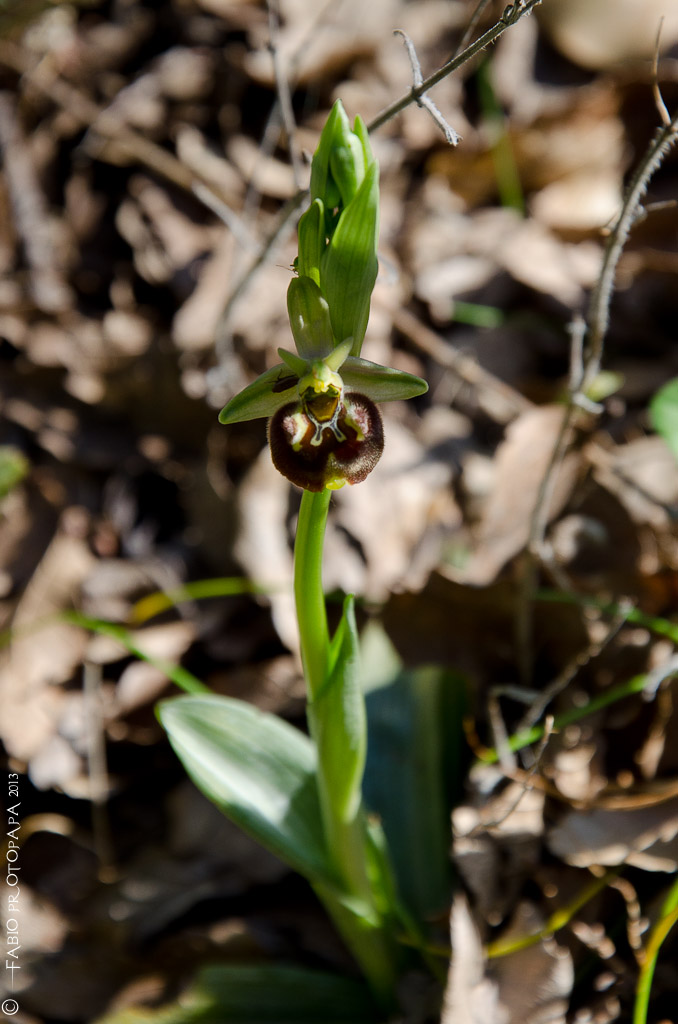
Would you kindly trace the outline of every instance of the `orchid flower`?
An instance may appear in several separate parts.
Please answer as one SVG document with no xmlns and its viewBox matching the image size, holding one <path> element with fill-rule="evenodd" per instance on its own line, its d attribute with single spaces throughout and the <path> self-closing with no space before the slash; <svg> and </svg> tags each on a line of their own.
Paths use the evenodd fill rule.
<svg viewBox="0 0 678 1024">
<path fill-rule="evenodd" d="M 312 165 L 310 206 L 299 223 L 299 256 L 294 265 L 298 275 L 291 281 L 286 300 L 296 353 L 279 347 L 280 363 L 268 370 L 230 400 L 220 414 L 220 422 L 227 424 L 268 416 L 268 436 L 273 462 L 282 474 L 301 488 L 316 492 L 362 481 L 379 461 L 384 443 L 382 420 L 375 403 L 413 397 L 427 391 L 427 382 L 411 374 L 360 358 L 377 268 L 378 204 L 378 169 L 363 122 L 358 117 L 352 132 L 340 101 L 336 104 L 325 126 Z"/>
</svg>

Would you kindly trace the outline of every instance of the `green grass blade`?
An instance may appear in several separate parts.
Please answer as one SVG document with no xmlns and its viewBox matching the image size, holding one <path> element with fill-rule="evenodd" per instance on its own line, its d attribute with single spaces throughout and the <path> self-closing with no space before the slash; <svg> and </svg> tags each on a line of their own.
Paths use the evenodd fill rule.
<svg viewBox="0 0 678 1024">
<path fill-rule="evenodd" d="M 678 879 L 676 879 L 670 889 L 661 911 L 659 919 L 654 926 L 649 937 L 637 984 L 633 1018 L 633 1024 L 646 1024 L 652 983 L 656 965 L 661 947 L 671 930 L 678 921 Z"/>
<path fill-rule="evenodd" d="M 210 689 L 189 671 L 183 667 L 148 654 L 140 647 L 132 633 L 120 625 L 87 616 L 77 611 L 64 611 L 50 621 L 58 619 L 110 638 L 116 641 L 131 654 L 160 670 L 173 682 L 188 694 L 210 693 Z"/>
</svg>

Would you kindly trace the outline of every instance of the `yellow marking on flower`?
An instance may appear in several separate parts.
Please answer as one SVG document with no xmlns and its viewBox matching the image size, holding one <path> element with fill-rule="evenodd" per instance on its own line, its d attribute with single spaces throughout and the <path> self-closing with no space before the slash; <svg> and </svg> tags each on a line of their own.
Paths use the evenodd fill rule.
<svg viewBox="0 0 678 1024">
<path fill-rule="evenodd" d="M 289 442 L 292 448 L 297 452 L 301 449 L 304 438 L 308 430 L 309 424 L 307 419 L 302 411 L 289 414 L 289 419 L 293 422 L 295 429 L 294 434 L 290 437 Z"/>
<path fill-rule="evenodd" d="M 310 390 L 318 394 L 328 392 L 332 387 L 341 395 L 343 388 L 343 382 L 341 376 L 329 368 L 322 360 L 318 360 L 311 365 L 310 372 L 300 379 L 298 387 L 301 395 Z"/>
</svg>

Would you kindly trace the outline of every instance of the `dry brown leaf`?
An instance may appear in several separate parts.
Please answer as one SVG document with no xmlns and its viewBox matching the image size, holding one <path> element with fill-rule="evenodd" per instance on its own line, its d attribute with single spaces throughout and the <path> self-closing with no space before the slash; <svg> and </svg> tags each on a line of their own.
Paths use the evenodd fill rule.
<svg viewBox="0 0 678 1024">
<path fill-rule="evenodd" d="M 68 680 L 81 662 L 86 642 L 84 634 L 63 623 L 44 624 L 45 620 L 70 606 L 95 561 L 84 540 L 63 530 L 56 534 L 19 602 L 12 624 L 17 633 L 0 666 L 0 735 L 7 751 L 20 760 L 29 761 L 40 752 L 43 746 L 56 733 L 63 710 L 63 694 L 57 685 Z M 22 631 L 42 623 L 38 630 Z"/>
<path fill-rule="evenodd" d="M 627 863 L 644 870 L 673 872 L 678 866 L 678 798 L 673 798 L 653 806 L 615 810 L 600 808 L 570 811 L 548 832 L 547 841 L 552 852 L 577 868 L 599 865 L 612 866 Z"/>
<path fill-rule="evenodd" d="M 643 0 L 642 5 L 635 0 L 576 0 L 552 0 L 538 9 L 539 21 L 547 30 L 557 47 L 572 60 L 588 68 L 600 69 L 631 60 L 651 61 L 655 50 L 659 25 L 663 22 L 661 36 L 661 52 L 665 52 L 678 38 L 678 8 L 674 0 Z"/>
<path fill-rule="evenodd" d="M 460 524 L 462 516 L 451 495 L 452 465 L 442 460 L 429 459 L 423 445 L 391 414 L 385 414 L 386 444 L 382 458 L 364 486 L 346 487 L 337 492 L 334 521 L 345 533 L 332 530 L 327 540 L 326 565 L 326 586 L 362 594 L 372 600 L 384 600 L 393 589 L 419 590 L 434 567 L 439 563 L 442 535 Z M 347 544 L 346 533 L 351 539 Z"/>
<path fill-rule="evenodd" d="M 509 955 L 492 961 L 490 965 L 492 976 L 497 980 L 501 1002 L 508 1010 L 510 1024 L 565 1024 L 574 978 L 574 966 L 570 951 L 549 938 Z M 502 940 L 518 939 L 539 930 L 545 924 L 536 906 L 522 901 L 516 909 L 508 929 L 502 933 Z"/>
<path fill-rule="evenodd" d="M 667 530 L 670 524 L 669 509 L 678 507 L 678 463 L 663 439 L 657 436 L 638 437 L 603 453 L 593 452 L 592 457 L 596 465 L 596 476 L 603 486 L 616 495 L 636 523 L 650 523 L 654 528 Z"/>
<path fill-rule="evenodd" d="M 306 0 L 283 0 L 280 7 L 284 22 L 276 37 L 276 46 L 284 67 L 291 69 L 295 82 L 300 85 L 337 73 L 353 61 L 373 54 L 383 39 L 385 26 L 396 26 L 397 19 L 398 0 L 373 0 L 369 5 L 360 0 L 344 0 L 340 3 L 318 6 L 317 10 L 310 8 Z M 254 80 L 271 87 L 275 85 L 272 55 L 267 45 L 245 55 L 245 69 Z"/>
<path fill-rule="evenodd" d="M 235 556 L 243 567 L 248 578 L 260 585 L 270 588 L 269 598 L 275 626 L 282 641 L 293 652 L 298 651 L 298 634 L 292 589 L 293 561 L 287 525 L 290 485 L 277 471 L 271 461 L 269 450 L 265 447 L 241 484 L 238 493 L 238 509 L 240 528 L 234 548 Z"/>
<path fill-rule="evenodd" d="M 524 413 L 508 427 L 505 439 L 497 451 L 494 486 L 485 503 L 476 537 L 476 551 L 464 575 L 465 581 L 477 585 L 487 584 L 494 580 L 505 564 L 525 547 L 529 538 L 531 522 L 540 488 L 550 462 L 565 412 L 562 406 L 544 406 Z M 549 504 L 547 520 L 551 521 L 565 506 L 573 490 L 581 463 L 581 456 L 571 451 L 563 459 L 554 477 L 553 490 Z"/>
<path fill-rule="evenodd" d="M 440 1024 L 509 1024 L 509 1015 L 507 1009 L 501 1005 L 497 983 L 486 975 L 485 962 L 479 932 L 471 916 L 466 900 L 458 895 L 453 904 L 450 921 L 452 956 Z"/>
</svg>

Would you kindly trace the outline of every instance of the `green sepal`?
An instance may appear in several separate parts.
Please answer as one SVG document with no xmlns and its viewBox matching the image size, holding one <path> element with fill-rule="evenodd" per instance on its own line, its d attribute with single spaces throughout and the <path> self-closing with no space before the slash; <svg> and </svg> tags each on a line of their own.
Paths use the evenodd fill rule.
<svg viewBox="0 0 678 1024">
<path fill-rule="evenodd" d="M 301 357 L 308 360 L 315 360 L 328 354 L 334 346 L 329 307 L 317 283 L 311 277 L 301 276 L 292 279 L 288 288 L 287 297 L 288 314 L 297 349 Z"/>
<path fill-rule="evenodd" d="M 281 347 L 277 351 L 281 359 L 294 375 L 299 378 L 306 374 L 309 369 L 309 362 L 298 355 Z"/>
<path fill-rule="evenodd" d="M 317 694 L 310 709 L 319 758 L 319 775 L 327 790 L 328 801 L 336 815 L 344 822 L 351 821 L 359 808 L 361 799 L 361 786 L 366 754 L 366 712 L 359 674 L 358 641 L 353 596 L 345 599 L 342 618 L 330 645 L 328 678 Z"/>
<path fill-rule="evenodd" d="M 359 392 L 376 402 L 382 402 L 408 399 L 427 393 L 428 387 L 426 381 L 415 375 L 390 367 L 383 366 L 361 358 L 350 356 L 343 364 L 340 372 L 346 390 Z"/>
<path fill-rule="evenodd" d="M 336 143 L 330 157 L 330 168 L 332 175 L 339 189 L 344 208 L 350 203 L 356 194 L 364 178 L 366 168 L 365 164 L 364 151 L 361 140 L 348 129 Z"/>
<path fill-rule="evenodd" d="M 353 338 L 347 338 L 333 349 L 331 353 L 323 359 L 330 370 L 337 372 L 344 364 L 351 353 Z"/>
<path fill-rule="evenodd" d="M 271 416 L 279 409 L 296 398 L 295 386 L 298 379 L 284 363 L 280 363 L 263 373 L 254 381 L 231 399 L 219 414 L 219 421 L 223 424 L 231 424 Z"/>
<path fill-rule="evenodd" d="M 312 881 L 334 887 L 337 879 L 322 829 L 316 781 L 317 764 L 315 747 L 310 739 L 278 716 L 263 712 L 241 700 L 212 694 L 177 698 L 159 703 L 157 713 L 173 748 L 196 786 L 232 821 L 281 859 Z"/>
<path fill-rule="evenodd" d="M 355 119 L 353 131 L 355 136 L 359 139 L 363 150 L 365 168 L 368 168 L 375 159 L 372 151 L 367 127 L 363 119 L 358 114 Z"/>
<path fill-rule="evenodd" d="M 362 183 L 354 198 L 342 212 L 333 235 L 321 261 L 320 287 L 329 304 L 333 333 L 338 338 L 353 337 L 353 355 L 359 355 L 368 321 L 371 295 L 377 277 L 378 263 L 376 254 L 378 233 L 379 198 L 378 166 L 375 160 L 369 167 Z"/>
<path fill-rule="evenodd" d="M 300 277 L 310 277 L 317 286 L 320 282 L 320 262 L 326 246 L 324 205 L 320 198 L 316 198 L 308 209 L 300 219 L 298 227 L 299 251 L 298 257 L 295 261 L 295 268 Z"/>
<path fill-rule="evenodd" d="M 332 177 L 330 169 L 330 158 L 337 133 L 341 136 L 343 119 L 348 129 L 348 121 L 341 101 L 337 100 L 334 105 L 323 128 L 318 145 L 313 157 L 311 169 L 310 192 L 312 201 L 318 198 L 322 199 L 326 213 L 330 213 L 339 205 L 341 197 L 338 186 Z"/>
</svg>

